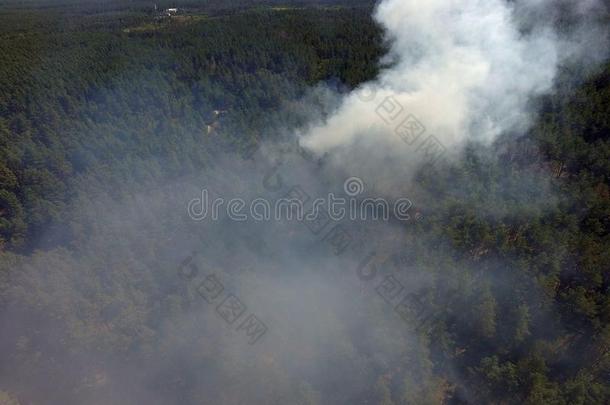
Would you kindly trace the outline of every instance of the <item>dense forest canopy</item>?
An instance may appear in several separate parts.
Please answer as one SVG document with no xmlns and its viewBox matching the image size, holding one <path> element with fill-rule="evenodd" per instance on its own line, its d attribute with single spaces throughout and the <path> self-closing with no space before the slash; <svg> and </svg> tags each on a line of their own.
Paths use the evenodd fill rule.
<svg viewBox="0 0 610 405">
<path fill-rule="evenodd" d="M 30 0 L 23 1 L 2 0 L 0 5 L 15 10 L 55 10 L 63 14 L 78 13 L 121 12 L 119 11 L 153 12 L 155 4 L 159 9 L 164 9 L 177 7 L 193 11 L 208 12 L 222 10 L 230 10 L 234 11 L 253 8 L 278 6 L 283 7 L 323 7 L 328 6 L 335 7 L 339 6 L 352 7 L 371 7 L 376 3 L 372 0 L 239 0 L 163 0 L 155 2 L 140 0 L 131 0 L 127 1 L 113 0 Z"/>
<path fill-rule="evenodd" d="M 577 64 L 561 66 L 553 92 L 531 100 L 535 121 L 525 133 L 503 135 L 492 145 L 468 144 L 460 158 L 417 170 L 412 194 L 420 220 L 385 228 L 366 223 L 353 235 L 356 243 L 377 245 L 376 267 L 413 281 L 422 311 L 403 323 L 374 288 L 367 292 L 352 270 L 365 249 L 359 247 L 352 261 L 335 255 L 296 224 L 242 225 L 226 221 L 201 227 L 186 216 L 185 205 L 204 184 L 235 192 L 264 193 L 268 165 L 251 159 L 252 152 L 266 145 L 292 141 L 292 133 L 335 108 L 336 99 L 378 76 L 392 62 L 382 28 L 372 19 L 373 1 L 181 1 L 152 3 L 140 1 L 6 1 L 0 2 L 0 404 L 16 404 L 259 404 L 608 404 L 610 400 L 610 64 L 604 62 L 582 73 Z M 176 273 L 187 256 L 200 270 L 211 268 L 257 317 L 264 318 L 270 328 L 262 343 L 250 346 L 237 328 L 227 328 L 190 279 Z M 326 167 L 323 158 L 304 169 L 282 172 L 321 192 Z M 172 5 L 183 9 L 171 17 L 161 12 Z"/>
<path fill-rule="evenodd" d="M 298 99 L 307 87 L 320 81 L 335 80 L 349 87 L 373 77 L 377 70 L 376 62 L 382 53 L 379 29 L 371 24 L 366 13 L 355 8 L 340 11 L 318 10 L 272 12 L 264 11 L 192 21 L 150 23 L 145 16 L 117 21 L 115 16 L 80 17 L 77 22 L 63 16 L 51 17 L 41 14 L 27 15 L 18 23 L 34 30 L 26 34 L 6 33 L 1 40 L 6 63 L 1 65 L 3 161 L 2 172 L 9 176 L 6 200 L 11 205 L 15 198 L 20 201 L 11 207 L 2 235 L 5 242 L 17 248 L 52 221 L 65 222 L 60 216 L 71 188 L 68 184 L 85 172 L 97 171 L 96 166 L 154 157 L 164 159 L 164 174 L 171 175 L 203 165 L 209 150 L 193 146 L 205 140 L 206 126 L 214 110 L 230 110 L 226 133 L 233 134 L 233 142 L 244 144 L 255 142 L 258 132 L 272 127 L 279 119 L 274 115 L 285 102 Z M 120 135 L 137 127 L 137 138 Z M 3 27 L 7 30 L 14 18 L 9 14 Z M 119 168 L 119 176 L 134 175 Z M 23 180 L 10 183 L 14 175 Z M 36 220 L 23 222 L 23 215 Z M 325 32 L 315 32 L 313 27 L 321 27 Z"/>
</svg>

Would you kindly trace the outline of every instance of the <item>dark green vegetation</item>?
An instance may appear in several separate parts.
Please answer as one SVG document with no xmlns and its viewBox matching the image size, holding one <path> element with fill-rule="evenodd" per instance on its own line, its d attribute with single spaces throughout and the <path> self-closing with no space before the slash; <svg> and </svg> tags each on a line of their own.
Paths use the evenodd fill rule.
<svg viewBox="0 0 610 405">
<path fill-rule="evenodd" d="M 444 306 L 433 333 L 439 362 L 458 359 L 468 385 L 477 392 L 477 403 L 574 404 L 603 404 L 609 402 L 610 338 L 610 163 L 610 65 L 606 66 L 585 83 L 542 100 L 538 122 L 529 134 L 517 140 L 500 141 L 497 147 L 499 160 L 486 158 L 472 150 L 466 154 L 462 163 L 451 168 L 421 175 L 420 180 L 436 197 L 434 219 L 426 233 L 435 235 L 435 247 L 453 257 L 454 263 L 437 263 L 444 280 L 451 279 L 456 291 L 469 291 L 464 285 L 474 284 L 473 291 L 452 296 L 448 308 Z M 472 269 L 466 274 L 452 273 L 464 268 Z M 539 178 L 550 178 L 549 183 L 539 182 Z M 545 204 L 540 198 L 553 199 Z M 439 291 L 448 290 L 441 285 Z"/>
<path fill-rule="evenodd" d="M 95 199 L 101 190 L 111 190 L 114 200 L 128 199 L 132 192 L 206 170 L 215 154 L 230 151 L 243 152 L 260 140 L 276 137 L 275 126 L 297 127 L 307 118 L 297 102 L 311 86 L 324 80 L 341 91 L 375 77 L 383 50 L 380 30 L 371 22 L 369 8 L 231 11 L 203 8 L 197 17 L 157 21 L 141 11 L 145 6 L 135 2 L 133 8 L 111 8 L 112 13 L 39 13 L 35 9 L 0 13 L 0 303 L 9 315 L 0 318 L 0 401 L 40 398 L 39 394 L 28 394 L 28 380 L 48 379 L 39 390 L 55 389 L 49 404 L 73 400 L 106 379 L 96 371 L 105 360 L 80 357 L 99 350 L 100 358 L 126 358 L 134 364 L 144 364 L 153 354 L 162 358 L 182 335 L 164 336 L 162 321 L 178 318 L 187 304 L 173 272 L 162 274 L 176 262 L 154 263 L 160 242 L 146 239 L 128 246 L 98 237 L 114 225 L 97 222 L 95 216 L 73 212 L 83 201 L 95 201 L 103 209 L 107 201 Z M 396 357 L 399 363 L 369 370 L 368 380 L 352 403 L 391 404 L 465 403 L 526 404 L 605 404 L 610 402 L 610 182 L 610 67 L 606 65 L 584 84 L 540 101 L 538 122 L 525 137 L 500 141 L 492 160 L 473 147 L 459 164 L 421 173 L 417 182 L 435 198 L 422 206 L 427 220 L 414 227 L 407 261 L 428 270 L 445 283 L 424 299 L 435 312 L 431 328 L 420 330 L 425 347 L 416 358 Z M 198 366 L 190 353 L 175 357 L 176 365 L 152 384 L 167 403 L 202 403 L 205 393 L 196 392 Z M 268 384 L 289 397 L 278 397 L 277 403 L 316 403 L 313 391 L 327 399 L 338 388 L 282 381 L 282 368 L 267 363 L 278 378 Z M 170 214 L 149 229 L 172 226 Z M 537 179 L 548 179 L 548 190 L 540 191 Z M 34 267 L 49 268 L 41 279 Z M 417 247 L 424 238 L 435 248 Z M 408 372 L 415 362 L 421 373 Z M 227 110 L 219 119 L 213 110 Z M 536 199 L 551 199 L 547 207 Z M 44 326 L 47 336 L 36 334 Z"/>
<path fill-rule="evenodd" d="M 142 181 L 149 176 L 176 176 L 204 167 L 209 150 L 198 146 L 208 142 L 227 143 L 220 137 L 207 137 L 207 124 L 214 122 L 213 110 L 229 110 L 223 132 L 237 135 L 230 141 L 245 149 L 262 137 L 261 130 L 272 128 L 279 121 L 278 110 L 287 102 L 301 97 L 308 86 L 326 80 L 335 80 L 349 87 L 375 76 L 379 56 L 380 30 L 373 26 L 364 10 L 320 11 L 266 11 L 189 20 L 155 21 L 151 18 L 128 14 L 123 20 L 115 16 L 56 16 L 49 18 L 42 14 L 5 14 L 1 25 L 0 48 L 4 61 L 0 66 L 0 129 L 3 219 L 0 229 L 0 243 L 12 249 L 27 248 L 35 235 L 52 223 L 66 223 L 63 213 L 75 183 L 89 172 L 123 184 Z M 138 160 L 145 160 L 153 167 L 143 167 L 140 174 L 123 169 Z"/>
</svg>

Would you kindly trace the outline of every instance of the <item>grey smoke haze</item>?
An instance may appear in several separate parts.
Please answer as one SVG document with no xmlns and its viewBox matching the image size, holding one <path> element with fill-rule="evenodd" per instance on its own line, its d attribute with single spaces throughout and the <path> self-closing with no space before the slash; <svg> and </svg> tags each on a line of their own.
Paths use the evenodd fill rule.
<svg viewBox="0 0 610 405">
<path fill-rule="evenodd" d="M 74 214 L 76 224 L 87 224 L 88 242 L 81 252 L 38 252 L 27 258 L 13 258 L 6 273 L 37 291 L 35 303 L 27 290 L 13 289 L 7 299 L 12 305 L 1 314 L 3 323 L 15 328 L 2 338 L 3 353 L 18 347 L 37 350 L 55 359 L 30 375 L 3 376 L 13 390 L 30 398 L 56 403 L 177 404 L 175 393 L 180 392 L 180 404 L 357 404 L 382 372 L 405 373 L 403 392 L 412 396 L 427 388 L 417 385 L 432 373 L 425 342 L 418 341 L 413 324 L 405 323 L 375 290 L 379 283 L 363 283 L 355 271 L 369 252 L 375 251 L 377 265 L 397 253 L 429 252 L 409 262 L 400 277 L 406 289 L 413 292 L 444 283 L 468 298 L 473 289 L 442 273 L 442 262 L 453 252 L 440 250 L 417 232 L 417 224 L 365 223 L 347 224 L 358 247 L 338 256 L 326 242 L 299 223 L 274 222 L 259 224 L 226 221 L 195 223 L 187 215 L 186 206 L 205 186 L 228 198 L 236 196 L 249 200 L 258 197 L 277 198 L 297 184 L 314 197 L 340 190 L 346 176 L 360 176 L 367 182 L 367 191 L 412 198 L 416 204 L 426 204 L 433 196 L 410 195 L 409 182 L 420 161 L 374 111 L 378 104 L 369 100 L 372 93 L 379 102 L 390 95 L 425 124 L 427 131 L 437 136 L 453 155 L 472 140 L 488 145 L 504 133 L 526 131 L 531 113 L 527 104 L 531 97 L 551 91 L 559 63 L 575 56 L 575 43 L 599 38 L 600 26 L 580 24 L 570 39 L 555 31 L 552 24 L 531 17 L 551 11 L 555 1 L 386 0 L 380 3 L 374 16 L 386 30 L 393 49 L 387 59 L 393 63 L 379 78 L 348 95 L 329 118 L 304 130 L 302 145 L 319 154 L 329 153 L 329 161 L 316 165 L 294 155 L 280 155 L 274 145 L 266 145 L 253 162 L 236 162 L 234 157 L 217 157 L 211 170 L 204 175 L 134 193 L 130 199 L 115 201 L 108 192 L 83 198 Z M 193 251 L 198 253 L 194 261 L 203 274 L 215 273 L 229 291 L 233 292 L 270 327 L 260 343 L 250 347 L 245 336 L 226 324 L 195 290 L 199 279 L 187 282 L 176 273 L 180 262 Z M 575 6 L 575 17 L 588 19 L 602 3 L 590 1 Z M 22 318 L 11 311 L 25 308 L 27 313 L 45 308 L 49 319 Z M 540 202 L 549 196 L 535 181 L 526 187 Z M 266 177 L 282 178 L 283 187 L 271 191 L 263 183 Z M 462 322 L 474 322 L 467 309 L 453 302 Z M 106 356 L 115 347 L 138 353 L 132 357 Z M 69 392 L 75 381 L 86 381 L 84 392 Z M 61 319 L 74 308 L 79 308 L 77 319 Z M 520 197 L 513 183 L 505 185 L 515 199 Z M 60 320 L 69 326 L 56 330 Z M 301 398 L 290 397 L 296 388 Z M 47 382 L 50 369 L 55 378 Z M 279 158 L 284 164 L 275 170 Z"/>
<path fill-rule="evenodd" d="M 298 222 L 242 223 L 228 221 L 196 223 L 187 216 L 186 203 L 205 186 L 231 196 L 279 198 L 297 183 L 313 195 L 328 191 L 328 184 L 322 184 L 313 165 L 299 163 L 300 157 L 292 156 L 280 173 L 285 186 L 272 192 L 265 189 L 263 178 L 272 172 L 273 162 L 264 161 L 237 163 L 219 158 L 214 168 L 204 175 L 134 193 L 130 198 L 118 202 L 105 193 L 91 194 L 74 215 L 92 228 L 87 244 L 78 253 L 62 250 L 35 253 L 32 257 L 18 258 L 5 270 L 16 283 L 30 288 L 10 290 L 5 299 L 12 304 L 1 313 L 2 323 L 13 327 L 0 344 L 15 348 L 18 360 L 22 350 L 34 350 L 56 359 L 49 363 L 42 361 L 39 372 L 32 375 L 6 374 L 3 381 L 23 398 L 52 403 L 86 403 L 173 404 L 178 392 L 184 403 L 234 404 L 313 403 L 355 403 L 372 384 L 380 370 L 393 367 L 409 357 L 414 380 L 428 372 L 420 343 L 396 313 L 374 290 L 383 279 L 381 273 L 375 283 L 363 283 L 355 272 L 365 253 L 384 245 L 379 261 L 402 242 L 404 231 L 387 224 L 351 224 L 351 235 L 361 248 L 352 247 L 345 255 L 336 255 L 330 245 Z M 249 345 L 245 335 L 223 321 L 215 311 L 217 303 L 207 304 L 196 290 L 206 274 L 213 274 L 255 314 L 268 325 L 269 330 L 257 345 Z M 192 252 L 197 252 L 194 262 L 201 272 L 191 281 L 182 280 L 178 272 L 179 264 Z M 403 281 L 410 291 L 430 284 L 433 280 L 415 273 Z M 24 316 L 35 312 L 45 307 L 43 321 Z M 307 381 L 302 398 L 294 398 L 295 388 Z M 74 383 L 83 387 L 81 392 L 69 391 Z M 117 352 L 133 353 L 126 358 L 112 354 Z M 318 402 L 306 402 L 306 397 L 319 398 Z M 49 381 L 48 370 L 57 370 Z"/>
<path fill-rule="evenodd" d="M 532 114 L 527 102 L 534 97 L 551 91 L 559 64 L 576 61 L 585 66 L 604 59 L 607 52 L 607 26 L 595 21 L 595 16 L 604 15 L 605 6 L 601 1 L 569 2 L 542 0 L 508 2 L 503 0 L 431 0 L 427 1 L 405 0 L 384 0 L 376 8 L 375 19 L 385 30 L 392 50 L 386 59 L 391 63 L 374 82 L 364 84 L 346 97 L 336 112 L 322 121 L 314 124 L 302 134 L 302 145 L 317 153 L 334 152 L 340 162 L 356 170 L 355 160 L 361 164 L 361 159 L 349 159 L 342 150 L 350 147 L 350 153 L 358 153 L 359 148 L 366 148 L 372 160 L 396 159 L 403 164 L 410 165 L 419 158 L 406 147 L 394 130 L 399 121 L 387 125 L 376 112 L 377 105 L 389 97 L 422 122 L 428 133 L 434 134 L 449 151 L 448 155 L 457 155 L 470 140 L 489 145 L 501 134 L 511 132 L 522 134 L 528 127 Z M 570 28 L 558 23 L 559 16 L 572 22 Z"/>
</svg>

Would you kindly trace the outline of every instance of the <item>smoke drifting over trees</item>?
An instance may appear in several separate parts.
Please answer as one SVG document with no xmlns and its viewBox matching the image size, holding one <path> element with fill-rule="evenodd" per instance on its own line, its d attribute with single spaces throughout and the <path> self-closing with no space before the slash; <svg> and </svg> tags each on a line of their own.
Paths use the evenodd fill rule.
<svg viewBox="0 0 610 405">
<path fill-rule="evenodd" d="M 428 1 L 384 0 L 375 7 L 255 7 L 240 11 L 193 4 L 188 17 L 162 20 L 134 8 L 116 14 L 82 13 L 82 23 L 32 9 L 2 13 L 0 47 L 9 56 L 0 65 L 0 236 L 0 403 L 17 404 L 475 404 L 483 403 L 604 404 L 610 399 L 610 275 L 608 271 L 609 184 L 607 31 L 608 11 L 602 2 L 567 3 L 551 1 Z M 333 221 L 320 214 L 315 220 L 239 221 L 229 217 L 193 219 L 188 207 L 206 189 L 213 198 L 275 201 L 287 197 L 299 199 L 308 211 L 316 198 L 409 200 L 404 218 Z"/>
<path fill-rule="evenodd" d="M 592 58 L 603 59 L 608 50 L 607 33 L 593 13 L 607 13 L 600 2 L 566 6 L 561 15 L 564 20 L 574 20 L 568 25 L 558 24 L 550 18 L 531 21 L 524 11 L 535 12 L 540 16 L 552 16 L 557 5 L 556 1 L 519 2 L 466 0 L 462 1 L 381 1 L 375 12 L 375 19 L 385 30 L 390 51 L 386 58 L 392 65 L 383 70 L 375 81 L 364 84 L 346 98 L 337 112 L 304 135 L 303 145 L 319 153 L 359 143 L 368 148 L 386 148 L 385 155 L 399 156 L 406 160 L 414 160 L 399 133 L 404 115 L 400 114 L 401 110 L 416 117 L 454 156 L 471 140 L 488 145 L 507 132 L 522 134 L 528 129 L 533 117 L 530 101 L 533 97 L 548 93 L 552 90 L 559 65 L 569 59 L 575 60 L 586 66 Z M 373 99 L 379 104 L 386 99 L 387 106 L 374 106 Z"/>
</svg>

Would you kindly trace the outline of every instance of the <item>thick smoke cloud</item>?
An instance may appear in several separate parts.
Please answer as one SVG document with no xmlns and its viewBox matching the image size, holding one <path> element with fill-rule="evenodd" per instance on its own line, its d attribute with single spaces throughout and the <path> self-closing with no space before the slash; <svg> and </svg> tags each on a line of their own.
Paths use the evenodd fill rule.
<svg viewBox="0 0 610 405">
<path fill-rule="evenodd" d="M 324 153 L 359 144 L 375 149 L 384 148 L 383 158 L 399 154 L 414 159 L 395 132 L 380 115 L 386 114 L 386 121 L 401 108 L 414 116 L 451 152 L 458 152 L 469 140 L 489 144 L 506 132 L 524 133 L 532 115 L 527 103 L 531 98 L 551 91 L 560 62 L 571 59 L 600 60 L 605 52 L 606 30 L 593 23 L 593 16 L 598 15 L 604 5 L 595 1 L 579 2 L 573 6 L 547 0 L 507 2 L 502 0 L 417 1 L 413 0 L 386 0 L 379 4 L 375 13 L 376 20 L 385 30 L 392 49 L 386 60 L 390 65 L 375 82 L 367 83 L 346 97 L 338 111 L 329 118 L 311 127 L 303 135 L 303 145 L 318 153 Z M 570 27 L 558 26 L 557 15 L 573 20 Z M 377 104 L 392 97 L 385 109 L 377 110 Z"/>
<path fill-rule="evenodd" d="M 425 201 L 411 194 L 406 183 L 420 162 L 394 130 L 399 121 L 388 124 L 379 103 L 391 96 L 393 105 L 416 117 L 451 153 L 456 153 L 471 140 L 489 144 L 506 132 L 524 132 L 530 119 L 529 99 L 552 90 L 559 63 L 582 54 L 575 45 L 599 36 L 599 26 L 578 23 L 568 36 L 536 18 L 552 9 L 553 1 L 453 0 L 384 0 L 376 9 L 375 18 L 386 30 L 391 52 L 383 63 L 391 65 L 375 80 L 350 93 L 327 119 L 304 130 L 300 143 L 314 152 L 332 156 L 317 165 L 294 156 L 287 158 L 268 144 L 253 162 L 235 162 L 233 157 L 217 157 L 213 169 L 203 176 L 141 192 L 119 203 L 106 196 L 92 196 L 78 205 L 75 222 L 92 224 L 88 244 L 77 254 L 62 250 L 17 259 L 11 274 L 46 299 L 34 303 L 30 292 L 15 289 L 7 299 L 33 313 L 65 314 L 79 310 L 60 330 L 51 317 L 48 326 L 17 311 L 1 313 L 0 323 L 15 326 L 0 343 L 5 353 L 17 346 L 50 354 L 60 360 L 44 365 L 55 373 L 55 380 L 47 382 L 48 371 L 6 379 L 23 396 L 55 403 L 179 403 L 207 403 L 213 404 L 364 403 L 380 375 L 404 375 L 404 395 L 414 399 L 432 373 L 426 346 L 417 336 L 415 324 L 404 321 L 377 291 L 386 274 L 380 274 L 375 283 L 363 281 L 355 272 L 369 253 L 376 250 L 375 266 L 404 251 L 410 261 L 400 277 L 406 293 L 426 291 L 433 285 L 457 283 L 457 278 L 441 274 L 446 253 L 404 224 L 348 224 L 361 230 L 350 235 L 363 246 L 341 257 L 333 253 L 327 242 L 300 223 L 196 222 L 187 217 L 186 204 L 206 187 L 224 198 L 277 198 L 297 184 L 315 198 L 340 189 L 345 178 L 358 175 L 366 181 L 367 191 L 412 198 L 417 205 Z M 196 290 L 202 278 L 187 282 L 179 277 L 177 266 L 195 250 L 201 275 L 213 274 L 270 327 L 267 335 L 257 345 L 249 346 L 243 333 L 226 324 Z M 602 5 L 591 0 L 572 7 L 573 18 L 588 19 Z M 477 323 L 466 307 L 453 307 L 460 323 Z M 129 344 L 134 358 L 107 355 L 117 347 Z M 264 182 L 269 176 L 283 179 L 283 186 L 272 192 Z M 465 286 L 451 285 L 464 298 L 475 294 Z M 69 391 L 78 379 L 88 382 L 82 392 Z M 411 252 L 431 252 L 429 263 Z M 537 183 L 530 186 L 546 200 L 547 194 Z M 80 371 L 72 373 L 57 372 L 70 367 Z M 324 94 L 331 105 L 335 94 Z M 282 159 L 284 164 L 276 171 L 276 160 Z M 58 344 L 48 344 L 52 332 Z M 95 305 L 87 308 L 93 294 Z"/>
</svg>

